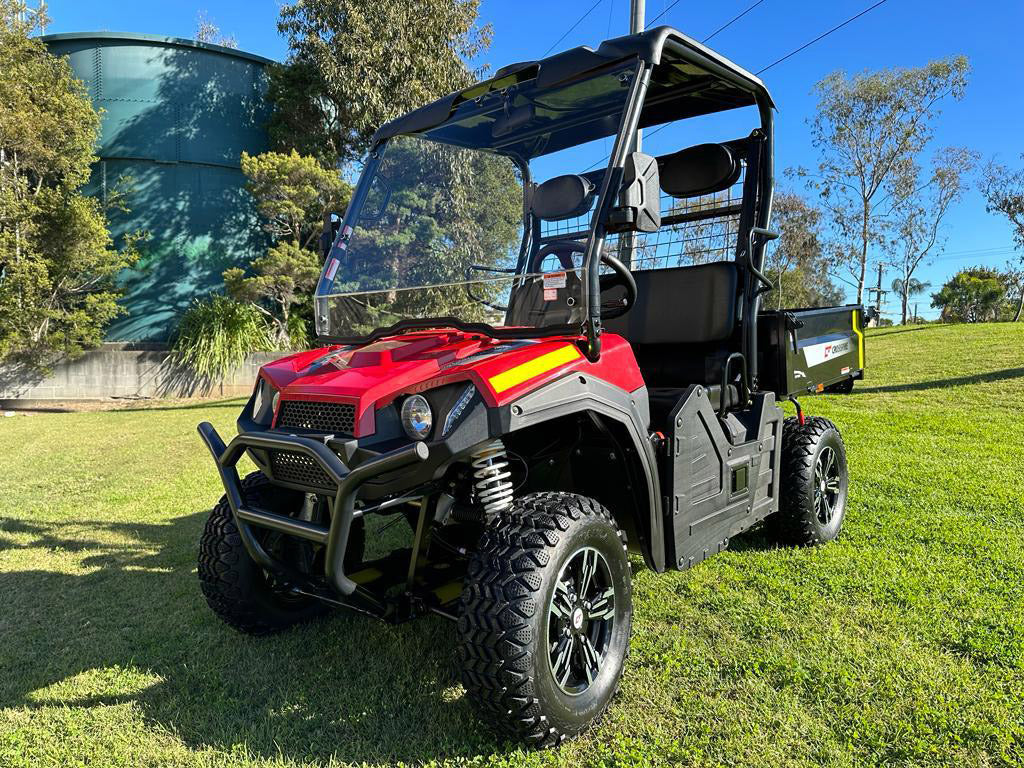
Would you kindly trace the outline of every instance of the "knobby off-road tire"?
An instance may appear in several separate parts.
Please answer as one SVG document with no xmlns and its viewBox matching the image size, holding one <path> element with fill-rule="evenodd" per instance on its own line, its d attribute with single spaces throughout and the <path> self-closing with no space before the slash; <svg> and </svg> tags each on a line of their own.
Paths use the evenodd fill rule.
<svg viewBox="0 0 1024 768">
<path fill-rule="evenodd" d="M 458 626 L 463 684 L 481 719 L 505 733 L 535 747 L 550 747 L 583 730 L 604 713 L 617 689 L 628 652 L 632 615 L 631 571 L 626 552 L 626 537 L 603 506 L 588 498 L 572 494 L 544 492 L 525 496 L 487 529 L 470 564 L 465 583 Z"/>
<path fill-rule="evenodd" d="M 210 607 L 219 618 L 238 631 L 253 635 L 266 635 L 323 615 L 330 609 L 328 605 L 313 598 L 295 594 L 282 587 L 251 558 L 244 546 L 226 497 L 222 496 L 210 514 L 200 541 L 198 571 L 201 589 Z M 272 485 L 260 471 L 244 477 L 241 484 L 243 497 L 249 504 L 288 515 L 301 507 L 304 494 Z M 362 556 L 362 528 L 354 526 L 348 552 Z"/>
<path fill-rule="evenodd" d="M 807 417 L 802 426 L 795 416 L 784 420 L 782 438 L 780 510 L 768 521 L 782 543 L 805 546 L 820 544 L 833 540 L 839 535 L 846 512 L 848 485 L 847 459 L 844 445 L 837 427 L 829 420 L 818 417 Z"/>
</svg>

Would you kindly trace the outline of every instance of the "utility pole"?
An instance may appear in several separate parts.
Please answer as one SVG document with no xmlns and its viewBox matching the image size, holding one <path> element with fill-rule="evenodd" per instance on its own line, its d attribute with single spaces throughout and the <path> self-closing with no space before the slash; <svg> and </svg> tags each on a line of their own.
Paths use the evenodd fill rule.
<svg viewBox="0 0 1024 768">
<path fill-rule="evenodd" d="M 630 17 L 630 34 L 637 34 L 645 30 L 645 0 L 631 0 Z M 642 151 L 642 130 L 638 128 L 636 131 L 633 143 L 633 151 Z"/>
<path fill-rule="evenodd" d="M 919 319 L 918 310 L 918 304 L 919 303 L 915 302 L 914 307 L 914 311 L 913 324 L 918 324 L 918 317 Z"/>
<path fill-rule="evenodd" d="M 883 263 L 879 262 L 877 266 L 878 270 L 877 275 L 877 287 L 867 289 L 868 294 L 872 294 L 874 299 L 874 304 L 877 308 L 880 316 L 882 312 L 882 307 L 885 297 L 888 291 L 882 291 L 883 267 Z"/>
</svg>

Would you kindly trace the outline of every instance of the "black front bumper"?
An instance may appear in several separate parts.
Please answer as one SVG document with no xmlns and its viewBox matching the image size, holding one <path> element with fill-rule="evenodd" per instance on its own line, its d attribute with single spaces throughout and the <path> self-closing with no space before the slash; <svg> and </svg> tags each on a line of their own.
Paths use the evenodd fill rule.
<svg viewBox="0 0 1024 768">
<path fill-rule="evenodd" d="M 307 437 L 263 432 L 242 432 L 226 446 L 211 423 L 203 422 L 198 427 L 198 431 L 214 458 L 243 543 L 253 560 L 267 570 L 278 574 L 296 585 L 308 584 L 309 577 L 270 557 L 253 533 L 252 526 L 267 528 L 309 540 L 326 547 L 325 578 L 328 587 L 342 597 L 359 595 L 367 600 L 372 597 L 345 573 L 344 562 L 350 530 L 355 514 L 356 492 L 362 484 L 375 477 L 429 459 L 429 450 L 424 443 L 418 442 L 369 458 L 350 470 L 325 443 Z M 236 464 L 249 448 L 297 453 L 309 458 L 324 472 L 336 489 L 331 504 L 331 522 L 328 528 L 245 504 Z"/>
</svg>

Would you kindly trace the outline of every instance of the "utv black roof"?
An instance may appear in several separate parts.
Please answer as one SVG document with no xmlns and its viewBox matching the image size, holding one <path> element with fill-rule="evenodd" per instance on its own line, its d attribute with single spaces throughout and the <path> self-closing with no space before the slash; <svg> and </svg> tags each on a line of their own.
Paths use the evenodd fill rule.
<svg viewBox="0 0 1024 768">
<path fill-rule="evenodd" d="M 534 80 L 533 86 L 541 91 L 569 82 L 618 62 L 637 58 L 657 68 L 640 118 L 640 127 L 747 106 L 774 107 L 771 97 L 760 79 L 727 59 L 671 27 L 661 26 L 637 34 L 606 40 L 595 50 L 587 46 L 580 46 L 541 60 L 513 64 L 500 68 L 492 78 L 448 95 L 385 124 L 375 134 L 374 143 L 397 135 L 421 133 L 445 122 L 459 104 L 528 80 Z"/>
</svg>

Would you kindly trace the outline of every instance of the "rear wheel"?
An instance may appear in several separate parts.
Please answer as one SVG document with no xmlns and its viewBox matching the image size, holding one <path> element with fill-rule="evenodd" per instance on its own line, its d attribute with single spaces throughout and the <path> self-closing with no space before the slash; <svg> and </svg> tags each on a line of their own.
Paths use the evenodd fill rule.
<svg viewBox="0 0 1024 768">
<path fill-rule="evenodd" d="M 834 540 L 839 534 L 845 517 L 848 486 L 848 475 L 845 448 L 839 431 L 830 420 L 808 416 L 802 426 L 796 418 L 786 418 L 783 427 L 781 464 L 780 509 L 770 520 L 778 536 L 783 542 L 796 545 L 812 545 Z"/>
<path fill-rule="evenodd" d="M 222 497 L 210 514 L 200 541 L 198 574 L 202 591 L 210 607 L 225 623 L 246 634 L 265 635 L 320 616 L 329 610 L 327 604 L 296 592 L 253 561 L 243 543 L 226 497 Z M 294 515 L 303 507 L 303 493 L 275 486 L 259 471 L 242 479 L 242 494 L 247 503 L 279 514 Z M 301 571 L 314 573 L 323 557 L 308 543 L 273 531 L 257 529 L 263 547 L 274 557 Z M 353 527 L 347 554 L 361 558 L 363 545 L 361 527 Z"/>
<path fill-rule="evenodd" d="M 632 616 L 631 574 L 623 534 L 607 510 L 591 499 L 567 493 L 538 493 L 518 499 L 513 508 L 485 532 L 466 578 L 459 628 L 463 681 L 471 700 L 487 723 L 536 747 L 552 746 L 586 728 L 603 714 L 617 689 L 628 650 Z"/>
</svg>

